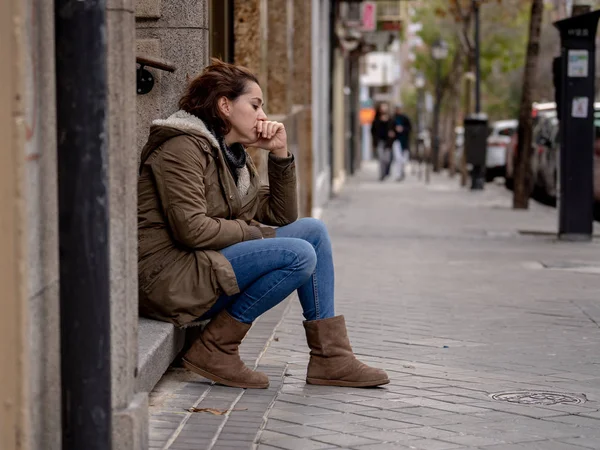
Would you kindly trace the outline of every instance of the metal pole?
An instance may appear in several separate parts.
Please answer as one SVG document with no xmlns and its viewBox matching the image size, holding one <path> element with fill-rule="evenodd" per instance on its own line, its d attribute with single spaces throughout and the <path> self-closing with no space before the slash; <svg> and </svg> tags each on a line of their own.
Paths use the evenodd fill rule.
<svg viewBox="0 0 600 450">
<path fill-rule="evenodd" d="M 476 75 L 475 98 L 475 111 L 477 114 L 481 112 L 481 78 L 480 55 L 480 15 L 479 4 L 477 0 L 472 1 L 473 6 L 475 26 L 475 67 Z"/>
<path fill-rule="evenodd" d="M 435 98 L 433 132 L 433 159 L 432 164 L 433 168 L 433 172 L 439 172 L 439 166 L 438 162 L 439 158 L 439 119 L 440 113 L 441 81 L 441 62 L 438 58 L 436 61 L 436 77 Z"/>
<path fill-rule="evenodd" d="M 106 0 L 90 0 L 74 2 L 70 0 L 55 0 L 55 22 L 58 159 L 60 295 L 63 450 L 111 450 L 111 387 L 108 214 L 107 145 L 107 95 Z"/>
<path fill-rule="evenodd" d="M 335 32 L 335 28 L 338 11 L 338 4 L 339 0 L 332 0 L 330 3 L 329 15 L 328 19 L 329 25 L 329 44 L 328 72 L 330 75 L 334 73 L 335 56 L 337 37 Z M 333 84 L 333 80 L 330 80 L 329 86 L 328 107 L 328 117 L 329 121 L 328 126 L 328 131 L 330 136 L 334 136 L 334 104 L 333 97 L 334 93 Z M 330 170 L 329 182 L 330 188 L 330 193 L 333 193 L 333 178 L 334 162 L 334 142 L 333 138 L 330 138 L 328 152 L 328 162 Z"/>
<path fill-rule="evenodd" d="M 418 86 L 417 95 L 417 138 L 416 157 L 418 161 L 418 173 L 417 173 L 419 181 L 422 177 L 422 160 L 424 156 L 423 152 L 424 148 L 421 141 L 422 124 L 423 92 L 423 88 Z"/>
</svg>

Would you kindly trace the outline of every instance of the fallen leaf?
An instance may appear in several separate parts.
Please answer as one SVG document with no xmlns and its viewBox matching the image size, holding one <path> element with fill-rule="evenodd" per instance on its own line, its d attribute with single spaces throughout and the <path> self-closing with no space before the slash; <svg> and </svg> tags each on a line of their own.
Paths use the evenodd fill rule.
<svg viewBox="0 0 600 450">
<path fill-rule="evenodd" d="M 210 413 L 214 415 L 224 415 L 231 411 L 244 411 L 248 409 L 246 408 L 235 408 L 231 410 L 225 409 L 227 410 L 223 410 L 212 408 L 198 408 L 192 407 L 188 409 L 188 412 L 200 413 L 201 412 L 206 412 Z"/>
</svg>

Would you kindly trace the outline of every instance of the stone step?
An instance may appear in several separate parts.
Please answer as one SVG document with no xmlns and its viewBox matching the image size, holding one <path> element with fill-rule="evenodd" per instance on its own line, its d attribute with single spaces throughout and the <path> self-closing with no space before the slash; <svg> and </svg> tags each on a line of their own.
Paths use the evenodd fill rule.
<svg viewBox="0 0 600 450">
<path fill-rule="evenodd" d="M 151 392 L 156 384 L 167 370 L 170 365 L 181 350 L 184 344 L 185 336 L 185 332 L 168 323 L 140 317 L 138 328 L 138 372 L 136 380 L 136 392 Z"/>
</svg>

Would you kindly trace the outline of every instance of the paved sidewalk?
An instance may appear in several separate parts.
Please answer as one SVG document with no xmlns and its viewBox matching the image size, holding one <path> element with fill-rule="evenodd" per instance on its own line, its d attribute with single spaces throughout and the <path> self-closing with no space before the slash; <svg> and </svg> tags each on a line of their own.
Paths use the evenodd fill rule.
<svg viewBox="0 0 600 450">
<path fill-rule="evenodd" d="M 436 175 L 429 186 L 411 176 L 405 183 L 378 183 L 374 165 L 368 165 L 327 208 L 324 218 L 332 234 L 336 265 L 337 312 L 346 315 L 353 347 L 363 361 L 388 369 L 392 383 L 376 390 L 307 386 L 304 380 L 308 356 L 298 303 L 293 299 L 261 318 L 243 345 L 245 361 L 269 372 L 272 386 L 266 391 L 246 391 L 211 385 L 202 379 L 173 368 L 151 396 L 151 446 L 157 449 L 227 449 L 232 448 L 285 449 L 414 449 L 433 450 L 468 449 L 509 450 L 600 449 L 600 243 L 558 243 L 549 233 L 556 228 L 556 210 L 535 204 L 527 212 L 510 210 L 510 194 L 501 187 L 492 185 L 477 194 L 457 187 L 458 180 Z M 223 416 L 185 412 L 190 406 L 235 409 Z"/>
</svg>

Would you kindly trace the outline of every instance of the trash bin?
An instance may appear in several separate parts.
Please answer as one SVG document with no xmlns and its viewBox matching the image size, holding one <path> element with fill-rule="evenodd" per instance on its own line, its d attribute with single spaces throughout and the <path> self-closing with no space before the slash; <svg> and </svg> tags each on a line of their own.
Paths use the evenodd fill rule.
<svg viewBox="0 0 600 450">
<path fill-rule="evenodd" d="M 487 138 L 489 133 L 487 116 L 483 114 L 467 116 L 464 121 L 464 148 L 467 164 L 472 166 L 471 174 L 472 182 L 471 190 L 482 190 L 485 184 L 484 173 L 484 169 L 486 164 L 487 142 Z"/>
<path fill-rule="evenodd" d="M 486 116 L 470 116 L 464 119 L 464 147 L 466 154 L 466 163 L 475 166 L 485 166 L 486 161 L 487 139 L 489 133 L 488 126 L 488 121 Z"/>
</svg>

